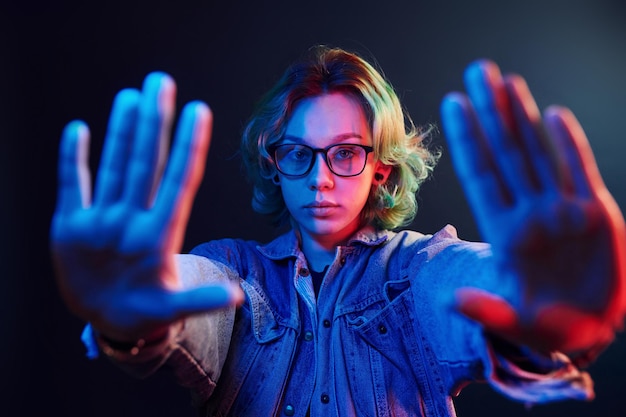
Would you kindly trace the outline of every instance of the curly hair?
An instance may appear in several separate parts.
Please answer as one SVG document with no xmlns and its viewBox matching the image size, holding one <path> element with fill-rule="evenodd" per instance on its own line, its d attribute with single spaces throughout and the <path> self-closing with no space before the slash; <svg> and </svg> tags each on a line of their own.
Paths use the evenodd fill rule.
<svg viewBox="0 0 626 417">
<path fill-rule="evenodd" d="M 338 92 L 351 96 L 359 102 L 366 117 L 372 134 L 375 158 L 393 169 L 384 184 L 372 187 L 368 200 L 361 213 L 362 224 L 371 224 L 378 228 L 394 229 L 412 222 L 417 210 L 416 193 L 423 181 L 427 179 L 435 166 L 439 155 L 426 148 L 424 140 L 428 133 L 417 128 L 402 107 L 390 83 L 368 62 L 356 54 L 337 48 L 318 46 L 311 49 L 303 59 L 292 64 L 273 87 L 262 97 L 244 129 L 241 144 L 243 162 L 253 186 L 252 208 L 256 211 L 270 216 L 276 224 L 282 224 L 290 218 L 280 188 L 272 180 L 277 173 L 269 149 L 282 139 L 291 114 L 300 100 L 325 94 Z"/>
</svg>

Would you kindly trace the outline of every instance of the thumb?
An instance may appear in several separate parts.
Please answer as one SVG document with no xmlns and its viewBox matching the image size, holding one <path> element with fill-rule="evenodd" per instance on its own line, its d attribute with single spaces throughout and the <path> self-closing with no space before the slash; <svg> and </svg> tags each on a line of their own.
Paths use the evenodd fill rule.
<svg viewBox="0 0 626 417">
<path fill-rule="evenodd" d="M 203 286 L 171 294 L 169 301 L 169 307 L 176 317 L 181 317 L 214 310 L 230 306 L 240 305 L 244 300 L 244 294 L 240 287 L 233 283 L 223 283 Z"/>
<path fill-rule="evenodd" d="M 239 285 L 230 282 L 226 282 L 222 284 L 216 284 L 199 287 L 180 292 L 176 296 L 173 301 L 174 307 L 180 312 L 184 314 L 194 314 L 234 305 L 240 305 L 244 299 L 244 294 Z"/>
<path fill-rule="evenodd" d="M 516 340 L 519 336 L 519 322 L 517 314 L 509 303 L 502 298 L 498 296 L 483 290 L 475 288 L 459 288 L 455 294 L 455 306 L 458 311 L 469 318 L 480 323 L 489 331 L 511 340 Z"/>
</svg>

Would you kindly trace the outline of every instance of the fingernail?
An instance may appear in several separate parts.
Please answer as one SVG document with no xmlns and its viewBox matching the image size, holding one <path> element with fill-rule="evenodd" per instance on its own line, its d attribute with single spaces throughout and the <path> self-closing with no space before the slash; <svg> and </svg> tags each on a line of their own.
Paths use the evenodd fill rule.
<svg viewBox="0 0 626 417">
<path fill-rule="evenodd" d="M 142 94 L 149 99 L 147 103 L 149 107 L 154 105 L 152 101 L 155 97 L 156 100 L 157 111 L 161 114 L 168 114 L 168 112 L 173 112 L 174 108 L 175 92 L 175 84 L 172 78 L 168 74 L 161 72 L 152 72 L 146 76 L 143 86 Z"/>
<path fill-rule="evenodd" d="M 465 81 L 466 87 L 474 103 L 479 106 L 489 103 L 494 97 L 491 96 L 491 88 L 495 87 L 500 82 L 501 76 L 498 67 L 493 62 L 486 60 L 475 61 L 475 62 L 468 66 L 465 73 Z"/>
<path fill-rule="evenodd" d="M 158 103 L 159 101 L 159 112 L 168 114 L 169 113 L 173 113 L 175 106 L 176 86 L 174 80 L 170 77 L 165 74 L 161 77 L 160 83 Z"/>
<path fill-rule="evenodd" d="M 441 104 L 441 110 L 444 127 L 448 134 L 455 134 L 459 132 L 460 128 L 459 124 L 462 119 L 462 106 L 460 102 L 461 98 L 460 94 L 456 93 L 452 93 L 445 96 Z"/>
<path fill-rule="evenodd" d="M 230 283 L 232 284 L 228 287 L 230 293 L 231 299 L 233 304 L 237 305 L 241 305 L 244 301 L 245 299 L 245 295 L 243 291 L 239 285 L 234 283 Z"/>
<path fill-rule="evenodd" d="M 81 120 L 73 120 L 67 124 L 64 130 L 64 134 L 71 135 L 75 137 L 79 140 L 85 140 L 85 138 L 88 138 L 88 129 L 85 123 Z"/>
</svg>

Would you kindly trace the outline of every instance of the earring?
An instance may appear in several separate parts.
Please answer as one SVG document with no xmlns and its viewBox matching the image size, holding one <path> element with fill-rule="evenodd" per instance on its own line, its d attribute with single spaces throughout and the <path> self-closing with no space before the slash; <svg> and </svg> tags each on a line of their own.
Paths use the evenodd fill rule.
<svg viewBox="0 0 626 417">
<path fill-rule="evenodd" d="M 272 182 L 276 185 L 280 185 L 280 182 L 279 177 L 280 176 L 276 175 L 272 178 Z"/>
</svg>

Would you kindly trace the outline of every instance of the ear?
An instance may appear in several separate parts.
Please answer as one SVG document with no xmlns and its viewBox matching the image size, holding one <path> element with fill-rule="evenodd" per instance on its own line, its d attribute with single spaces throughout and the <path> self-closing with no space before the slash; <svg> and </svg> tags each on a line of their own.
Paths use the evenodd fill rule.
<svg viewBox="0 0 626 417">
<path fill-rule="evenodd" d="M 373 185 L 379 185 L 384 184 L 387 180 L 392 170 L 392 166 L 384 164 L 377 160 L 374 173 Z"/>
</svg>

